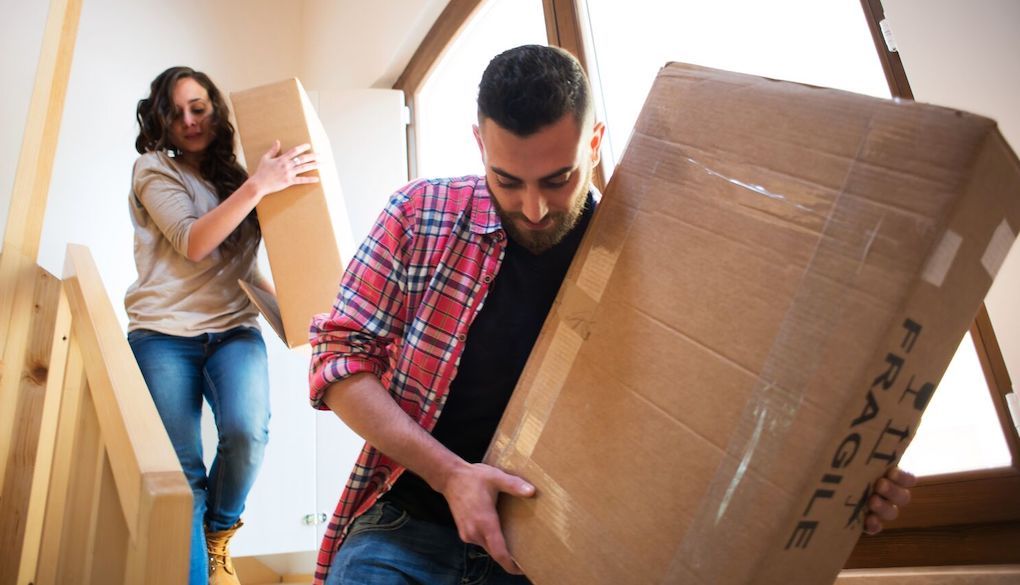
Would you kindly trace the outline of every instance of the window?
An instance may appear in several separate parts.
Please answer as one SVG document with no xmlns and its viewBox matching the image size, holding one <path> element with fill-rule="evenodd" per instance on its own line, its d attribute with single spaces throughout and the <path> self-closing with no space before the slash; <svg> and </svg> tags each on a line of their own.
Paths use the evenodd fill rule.
<svg viewBox="0 0 1020 585">
<path fill-rule="evenodd" d="M 472 125 L 476 123 L 476 104 L 478 81 L 491 58 L 504 50 L 523 44 L 546 44 L 546 30 L 541 0 L 486 0 L 479 8 L 460 35 L 456 37 L 414 97 L 417 147 L 417 176 L 432 177 L 457 176 L 472 173 L 481 173 L 482 169 L 478 148 L 472 134 Z"/>
<path fill-rule="evenodd" d="M 600 82 L 594 93 L 607 127 L 607 148 L 604 154 L 606 178 L 621 155 L 641 107 L 659 68 L 670 60 L 836 88 L 889 98 L 889 91 L 859 1 L 789 0 L 779 3 L 750 0 L 661 2 L 657 0 L 633 0 L 625 3 L 612 0 L 585 0 L 590 40 L 589 67 Z"/>
<path fill-rule="evenodd" d="M 978 469 L 1005 467 L 1011 466 L 1011 455 L 996 414 L 972 337 L 967 333 L 923 416 L 915 437 L 899 462 L 903 468 L 922 476 Z"/>
</svg>

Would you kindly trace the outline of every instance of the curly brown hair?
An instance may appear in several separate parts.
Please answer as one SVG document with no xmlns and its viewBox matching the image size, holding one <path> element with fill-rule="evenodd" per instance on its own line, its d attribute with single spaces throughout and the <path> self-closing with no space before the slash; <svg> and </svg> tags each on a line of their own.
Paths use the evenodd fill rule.
<svg viewBox="0 0 1020 585">
<path fill-rule="evenodd" d="M 206 89 L 212 106 L 211 125 L 215 135 L 201 159 L 199 171 L 202 177 L 214 186 L 221 203 L 240 187 L 249 176 L 238 162 L 234 150 L 234 128 L 229 119 L 229 109 L 219 90 L 207 75 L 189 67 L 177 66 L 163 71 L 150 83 L 150 95 L 137 103 L 136 116 L 139 126 L 135 147 L 139 154 L 161 151 L 166 152 L 175 157 L 183 153 L 171 142 L 169 128 L 179 114 L 173 101 L 173 92 L 178 81 L 187 78 L 192 78 Z M 262 234 L 256 213 L 252 211 L 221 245 L 225 251 L 232 254 L 249 246 L 257 246 Z"/>
</svg>

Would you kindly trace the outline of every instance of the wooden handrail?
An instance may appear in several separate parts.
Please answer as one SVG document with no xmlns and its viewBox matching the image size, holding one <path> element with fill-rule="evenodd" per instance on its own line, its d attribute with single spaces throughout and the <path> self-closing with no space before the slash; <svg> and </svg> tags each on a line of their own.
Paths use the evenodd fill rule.
<svg viewBox="0 0 1020 585">
<path fill-rule="evenodd" d="M 143 499 L 152 495 L 143 492 L 151 487 L 145 476 L 179 473 L 184 480 L 180 465 L 161 420 L 154 406 L 134 357 L 126 341 L 91 255 L 85 247 L 72 244 L 68 246 L 63 276 L 71 310 L 73 331 L 80 344 L 89 386 L 91 390 L 125 517 L 129 519 L 138 518 Z M 129 520 L 128 525 L 132 538 L 137 536 L 138 527 Z"/>
</svg>

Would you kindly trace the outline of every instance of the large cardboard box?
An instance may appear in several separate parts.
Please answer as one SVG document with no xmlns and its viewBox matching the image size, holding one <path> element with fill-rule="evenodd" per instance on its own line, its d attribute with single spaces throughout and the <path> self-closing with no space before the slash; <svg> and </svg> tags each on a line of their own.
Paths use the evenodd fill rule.
<svg viewBox="0 0 1020 585">
<path fill-rule="evenodd" d="M 275 140 L 280 140 L 282 151 L 307 142 L 318 156 L 319 169 L 306 174 L 320 177 L 320 183 L 293 186 L 264 198 L 256 208 L 277 294 L 276 298 L 249 284 L 241 284 L 267 320 L 290 348 L 307 344 L 312 315 L 329 311 L 335 298 L 343 268 L 355 252 L 349 220 L 329 140 L 303 87 L 296 78 L 230 94 L 237 123 L 237 128 L 249 173 L 254 173 L 261 158 Z"/>
<path fill-rule="evenodd" d="M 832 584 L 857 539 L 872 485 L 903 454 L 921 415 L 1020 228 L 1020 165 L 991 120 L 955 111 L 671 63 L 661 71 L 640 115 L 634 134 L 560 291 L 485 460 L 536 484 L 536 497 L 501 501 L 501 516 L 512 553 L 535 584 Z"/>
</svg>

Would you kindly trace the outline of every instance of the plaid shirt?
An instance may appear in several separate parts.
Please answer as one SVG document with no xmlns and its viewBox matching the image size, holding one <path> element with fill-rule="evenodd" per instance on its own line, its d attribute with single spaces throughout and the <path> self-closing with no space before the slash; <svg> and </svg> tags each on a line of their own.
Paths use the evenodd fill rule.
<svg viewBox="0 0 1020 585">
<path fill-rule="evenodd" d="M 331 312 L 316 316 L 311 325 L 312 359 L 310 377 L 310 396 L 313 407 L 327 409 L 321 400 L 328 385 L 359 372 L 370 372 L 379 377 L 396 402 L 424 429 L 431 432 L 437 422 L 456 371 L 469 327 L 477 314 L 502 261 L 506 237 L 482 176 L 413 182 L 395 194 L 342 277 L 339 294 Z M 314 583 L 321 584 L 352 520 L 372 506 L 380 494 L 389 489 L 405 468 L 366 443 L 326 531 L 318 557 Z"/>
</svg>

